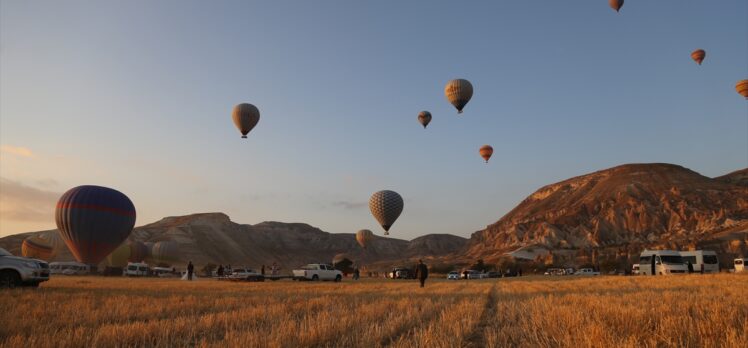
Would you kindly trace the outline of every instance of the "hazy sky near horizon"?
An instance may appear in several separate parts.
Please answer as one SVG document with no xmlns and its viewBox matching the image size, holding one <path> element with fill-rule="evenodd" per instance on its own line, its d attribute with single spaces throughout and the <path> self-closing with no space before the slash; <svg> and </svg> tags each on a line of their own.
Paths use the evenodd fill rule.
<svg viewBox="0 0 748 348">
<path fill-rule="evenodd" d="M 405 210 L 391 230 L 391 237 L 409 239 L 428 233 L 449 233 L 465 236 L 494 222 L 542 185 L 624 163 L 659 162 L 676 163 L 712 178 L 748 166 L 748 104 L 734 91 L 735 82 L 748 77 L 748 1 L 629 1 L 618 14 L 604 1 L 170 1 L 0 1 L 0 235 L 54 228 L 54 203 L 65 190 L 85 183 L 117 188 L 133 200 L 141 226 L 166 216 L 223 211 L 236 222 L 254 224 L 263 221 L 304 222 L 336 234 L 367 228 L 380 235 L 383 231 L 369 213 L 367 202 L 373 191 L 393 189 L 405 197 Z M 475 95 L 460 117 L 442 95 L 446 81 L 463 77 L 474 83 Z M 261 111 L 261 120 L 248 139 L 241 139 L 230 118 L 231 108 L 239 102 L 254 103 Z M 429 110 L 434 118 L 426 131 L 415 120 L 420 110 Z M 496 149 L 489 164 L 483 163 L 477 148 L 488 143 Z M 695 65 L 689 54 L 698 47 L 708 51 L 703 66 Z"/>
</svg>

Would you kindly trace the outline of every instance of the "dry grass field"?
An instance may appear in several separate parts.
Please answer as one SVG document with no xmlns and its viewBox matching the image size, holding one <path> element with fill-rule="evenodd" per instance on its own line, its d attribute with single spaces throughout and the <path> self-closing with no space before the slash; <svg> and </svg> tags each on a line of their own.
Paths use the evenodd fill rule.
<svg viewBox="0 0 748 348">
<path fill-rule="evenodd" d="M 364 280 L 359 282 L 321 283 L 283 281 L 259 283 L 233 283 L 202 279 L 191 283 L 177 280 L 82 277 L 56 277 L 39 288 L 4 291 L 0 294 L 0 347 L 158 346 L 253 347 L 374 347 L 383 346 L 406 347 L 514 346 L 535 347 L 649 347 L 676 346 L 703 347 L 748 347 L 748 276 L 723 274 L 714 276 L 557 278 L 528 277 L 519 279 L 460 281 L 432 280 L 421 290 L 415 281 Z"/>
</svg>

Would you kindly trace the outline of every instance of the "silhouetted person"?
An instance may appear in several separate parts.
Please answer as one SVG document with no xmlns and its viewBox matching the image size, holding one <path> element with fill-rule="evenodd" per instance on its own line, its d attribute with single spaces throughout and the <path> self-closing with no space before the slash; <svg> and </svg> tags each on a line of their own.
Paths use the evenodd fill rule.
<svg viewBox="0 0 748 348">
<path fill-rule="evenodd" d="M 655 257 L 656 256 L 652 255 L 651 260 L 651 275 L 656 275 L 656 264 Z"/>
<path fill-rule="evenodd" d="M 427 266 L 423 263 L 423 261 L 419 259 L 418 265 L 416 267 L 416 277 L 419 279 L 420 283 L 420 287 L 423 288 L 425 284 L 425 282 L 428 277 L 428 270 Z"/>
<path fill-rule="evenodd" d="M 190 260 L 187 267 L 187 277 L 189 281 L 191 281 L 193 276 L 194 268 L 194 266 Z"/>
<path fill-rule="evenodd" d="M 520 268 L 518 268 L 518 276 L 521 277 L 522 275 L 522 269 Z"/>
<path fill-rule="evenodd" d="M 218 277 L 222 277 L 224 274 L 224 270 L 223 265 L 219 265 L 219 266 L 216 273 L 217 273 Z"/>
<path fill-rule="evenodd" d="M 688 261 L 687 263 L 688 271 L 689 274 L 694 272 L 694 268 L 692 263 L 690 262 L 692 261 Z"/>
<path fill-rule="evenodd" d="M 263 275 L 264 277 L 265 273 L 265 267 L 263 264 L 261 267 L 261 275 Z"/>
</svg>

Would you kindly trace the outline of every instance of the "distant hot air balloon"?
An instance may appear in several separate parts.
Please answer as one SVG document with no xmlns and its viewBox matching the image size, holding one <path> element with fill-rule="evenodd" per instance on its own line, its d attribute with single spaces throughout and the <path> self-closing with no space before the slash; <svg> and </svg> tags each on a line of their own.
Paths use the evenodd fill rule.
<svg viewBox="0 0 748 348">
<path fill-rule="evenodd" d="M 402 197 L 396 192 L 388 190 L 384 190 L 376 192 L 370 197 L 369 204 L 370 211 L 376 220 L 378 221 L 385 231 L 385 235 L 389 235 L 389 230 L 402 212 L 404 205 Z"/>
<path fill-rule="evenodd" d="M 701 65 L 705 57 L 706 52 L 702 49 L 697 49 L 691 53 L 691 57 L 694 61 L 700 65 Z"/>
<path fill-rule="evenodd" d="M 148 247 L 145 243 L 137 241 L 129 242 L 130 248 L 130 253 L 128 261 L 133 262 L 141 262 L 146 259 L 150 255 L 150 251 Z"/>
<path fill-rule="evenodd" d="M 739 80 L 735 87 L 737 92 L 741 95 L 747 99 L 748 99 L 748 79 L 744 80 Z"/>
<path fill-rule="evenodd" d="M 333 265 L 334 265 L 343 261 L 347 259 L 348 259 L 350 262 L 352 258 L 348 256 L 348 255 L 344 253 L 340 253 L 340 254 L 335 255 L 332 260 Z"/>
<path fill-rule="evenodd" d="M 247 134 L 256 126 L 260 118 L 260 112 L 257 107 L 251 104 L 247 103 L 237 104 L 233 109 L 232 114 L 232 118 L 234 123 L 241 133 L 243 138 L 247 138 Z"/>
<path fill-rule="evenodd" d="M 458 111 L 458 113 L 462 113 L 462 111 L 465 106 L 470 100 L 473 94 L 473 87 L 471 83 L 467 80 L 463 79 L 455 79 L 448 82 L 445 87 L 445 95 L 448 100 Z"/>
<path fill-rule="evenodd" d="M 368 244 L 372 240 L 374 236 L 373 232 L 367 229 L 361 229 L 363 230 L 359 230 L 356 234 L 356 239 L 358 243 L 362 248 L 366 249 Z"/>
<path fill-rule="evenodd" d="M 113 251 L 105 258 L 104 262 L 106 266 L 111 267 L 126 267 L 131 251 L 130 243 L 124 242 Z"/>
<path fill-rule="evenodd" d="M 134 226 L 136 218 L 136 212 L 133 204 L 127 196 L 116 190 L 104 187 L 87 185 L 73 188 L 64 193 L 57 203 L 55 214 L 57 226 L 63 239 L 74 256 L 79 262 L 94 265 L 100 262 L 126 240 Z"/>
<path fill-rule="evenodd" d="M 32 258 L 41 259 L 47 261 L 51 260 L 55 256 L 55 252 L 53 246 L 47 241 L 38 236 L 31 236 L 23 240 L 21 247 L 22 256 Z"/>
<path fill-rule="evenodd" d="M 624 0 L 609 0 L 609 6 L 618 12 L 619 12 L 624 3 Z"/>
<path fill-rule="evenodd" d="M 432 118 L 432 116 L 430 112 L 426 111 L 421 111 L 418 115 L 418 120 L 422 125 L 425 129 L 430 122 Z"/>
<path fill-rule="evenodd" d="M 52 245 L 55 254 L 60 254 L 63 250 L 67 248 L 64 241 L 57 230 L 50 231 L 46 231 L 38 236 L 43 239 L 51 245 Z"/>
<path fill-rule="evenodd" d="M 156 260 L 160 262 L 165 262 L 176 261 L 178 257 L 178 244 L 173 241 L 162 241 L 154 244 L 151 253 L 151 257 Z"/>
<path fill-rule="evenodd" d="M 493 153 L 493 148 L 489 145 L 483 145 L 479 150 L 479 152 L 480 156 L 484 159 L 487 164 L 488 162 Z"/>
</svg>

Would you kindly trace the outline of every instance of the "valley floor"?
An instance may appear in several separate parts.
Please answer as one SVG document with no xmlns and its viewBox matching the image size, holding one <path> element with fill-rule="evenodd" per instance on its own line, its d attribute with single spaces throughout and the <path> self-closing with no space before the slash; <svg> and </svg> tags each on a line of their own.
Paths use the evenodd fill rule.
<svg viewBox="0 0 748 348">
<path fill-rule="evenodd" d="M 426 288 L 419 288 L 416 281 L 365 279 L 359 282 L 321 283 L 282 281 L 258 283 L 234 283 L 203 279 L 193 282 L 176 280 L 57 276 L 37 289 L 0 290 L 0 347 L 160 346 L 265 347 L 472 347 L 588 347 L 593 346 L 638 347 L 684 346 L 701 347 L 748 347 L 748 275 L 721 274 L 668 277 L 534 277 L 464 281 L 428 280 Z"/>
</svg>

